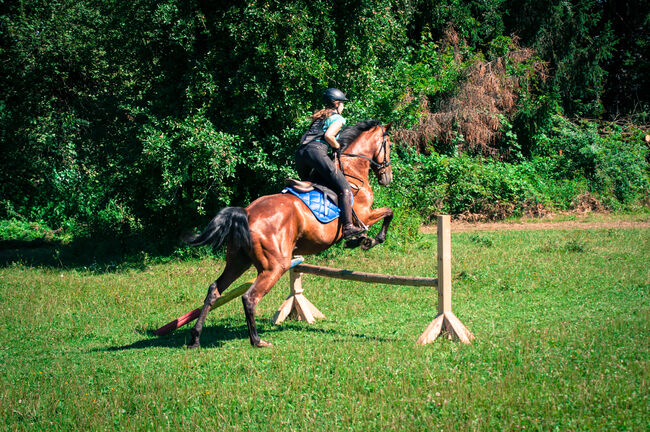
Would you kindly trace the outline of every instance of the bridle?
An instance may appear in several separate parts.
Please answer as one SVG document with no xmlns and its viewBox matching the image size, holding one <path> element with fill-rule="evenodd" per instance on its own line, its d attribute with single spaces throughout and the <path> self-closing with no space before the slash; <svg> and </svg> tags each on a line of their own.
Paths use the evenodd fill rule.
<svg viewBox="0 0 650 432">
<path fill-rule="evenodd" d="M 354 154 L 350 153 L 341 153 L 341 156 L 354 157 L 358 157 L 363 158 L 369 161 L 372 166 L 378 171 L 380 171 L 390 166 L 391 162 L 386 159 L 388 159 L 387 150 L 387 139 L 388 135 L 383 126 L 384 125 L 379 125 L 382 131 L 382 138 L 381 151 L 383 154 L 383 160 L 380 164 L 373 159 L 363 155 Z"/>
<path fill-rule="evenodd" d="M 379 174 L 383 170 L 387 168 L 391 165 L 391 162 L 386 159 L 388 159 L 387 148 L 387 140 L 388 134 L 382 124 L 379 125 L 382 131 L 382 138 L 381 151 L 383 154 L 383 161 L 379 163 L 372 159 L 366 156 L 357 154 L 349 153 L 345 153 L 341 152 L 339 156 L 353 157 L 357 157 L 365 159 L 369 161 L 371 165 L 376 171 Z M 345 173 L 341 159 L 339 157 L 339 167 L 344 176 L 352 178 L 359 181 L 362 185 L 365 183 L 363 179 L 347 173 Z"/>
</svg>

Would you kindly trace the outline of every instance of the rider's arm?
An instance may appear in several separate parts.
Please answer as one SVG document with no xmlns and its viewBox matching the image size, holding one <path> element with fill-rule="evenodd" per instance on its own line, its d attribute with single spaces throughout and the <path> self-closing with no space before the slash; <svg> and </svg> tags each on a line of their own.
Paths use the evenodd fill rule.
<svg viewBox="0 0 650 432">
<path fill-rule="evenodd" d="M 344 120 L 337 120 L 331 124 L 325 133 L 324 137 L 326 141 L 332 148 L 336 149 L 340 148 L 340 146 L 336 139 L 336 137 L 340 131 L 344 123 Z"/>
</svg>

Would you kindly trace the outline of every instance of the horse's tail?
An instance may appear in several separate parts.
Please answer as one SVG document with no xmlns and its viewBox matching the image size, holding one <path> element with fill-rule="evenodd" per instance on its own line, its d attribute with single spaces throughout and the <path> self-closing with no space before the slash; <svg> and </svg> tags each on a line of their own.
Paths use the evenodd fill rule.
<svg viewBox="0 0 650 432">
<path fill-rule="evenodd" d="M 184 240 L 192 246 L 198 246 L 210 244 L 217 250 L 227 239 L 232 248 L 236 250 L 242 249 L 251 250 L 251 240 L 247 213 L 242 207 L 227 207 L 218 212 L 205 229 L 200 234 L 190 236 Z"/>
</svg>

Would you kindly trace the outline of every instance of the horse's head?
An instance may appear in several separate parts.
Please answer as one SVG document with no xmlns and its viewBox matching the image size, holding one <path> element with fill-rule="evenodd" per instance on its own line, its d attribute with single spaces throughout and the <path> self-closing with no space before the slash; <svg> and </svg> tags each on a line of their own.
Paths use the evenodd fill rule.
<svg viewBox="0 0 650 432">
<path fill-rule="evenodd" d="M 379 125 L 382 134 L 381 139 L 378 143 L 376 150 L 373 156 L 373 163 L 371 165 L 380 185 L 387 186 L 391 183 L 393 178 L 390 157 L 391 141 L 388 133 L 393 123 L 390 123 L 384 127 L 384 126 Z"/>
<path fill-rule="evenodd" d="M 361 161 L 368 161 L 378 180 L 381 185 L 386 186 L 392 182 L 392 172 L 390 160 L 390 155 L 391 141 L 388 134 L 392 124 L 390 123 L 384 127 L 378 121 L 372 120 L 368 120 L 346 129 L 341 133 L 338 140 L 342 145 L 343 151 L 341 156 L 345 156 L 345 163 L 348 177 L 361 174 L 362 171 L 367 170 L 367 163 Z M 362 174 L 367 174 L 368 170 Z M 354 172 L 358 174 L 351 174 Z"/>
</svg>

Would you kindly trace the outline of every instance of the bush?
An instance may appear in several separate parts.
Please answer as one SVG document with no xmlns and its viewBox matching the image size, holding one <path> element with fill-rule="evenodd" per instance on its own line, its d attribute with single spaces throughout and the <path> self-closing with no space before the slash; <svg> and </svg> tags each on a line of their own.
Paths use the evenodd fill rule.
<svg viewBox="0 0 650 432">
<path fill-rule="evenodd" d="M 501 219 L 512 216 L 542 215 L 548 210 L 566 210 L 572 208 L 578 197 L 589 193 L 610 208 L 627 208 L 645 200 L 650 192 L 648 149 L 643 145 L 641 131 L 625 132 L 616 127 L 603 134 L 590 123 L 576 125 L 561 117 L 556 117 L 551 132 L 536 137 L 538 146 L 533 158 L 516 163 L 501 162 L 468 155 L 449 156 L 436 153 L 424 155 L 405 145 L 397 148 L 393 153 L 394 184 L 391 188 L 391 202 L 399 209 L 410 208 L 427 222 L 431 222 L 436 214 L 471 215 L 484 219 Z"/>
<path fill-rule="evenodd" d="M 587 190 L 614 204 L 627 205 L 643 200 L 650 192 L 650 183 L 648 159 L 649 151 L 643 140 L 644 132 L 635 128 L 625 134 L 621 127 L 613 123 L 604 128 L 595 122 L 585 121 L 574 123 L 560 116 L 554 116 L 551 128 L 535 136 L 536 146 L 534 150 L 534 160 L 543 176 L 560 183 L 568 181 L 584 184 Z"/>
<path fill-rule="evenodd" d="M 70 235 L 61 229 L 54 230 L 42 222 L 37 223 L 20 220 L 15 218 L 5 220 L 0 220 L 0 242 L 7 244 L 10 242 L 17 245 L 20 243 L 35 244 L 39 244 L 47 242 L 64 242 L 70 240 Z"/>
<path fill-rule="evenodd" d="M 437 214 L 460 214 L 465 213 L 482 214 L 489 218 L 496 219 L 524 213 L 526 208 L 532 203 L 544 200 L 537 187 L 540 180 L 530 165 L 501 163 L 487 159 L 465 155 L 448 156 L 435 153 L 424 155 L 417 153 L 410 148 L 402 148 L 393 158 L 395 181 L 393 188 L 401 198 L 402 205 L 413 209 L 427 222 L 432 221 Z"/>
</svg>

